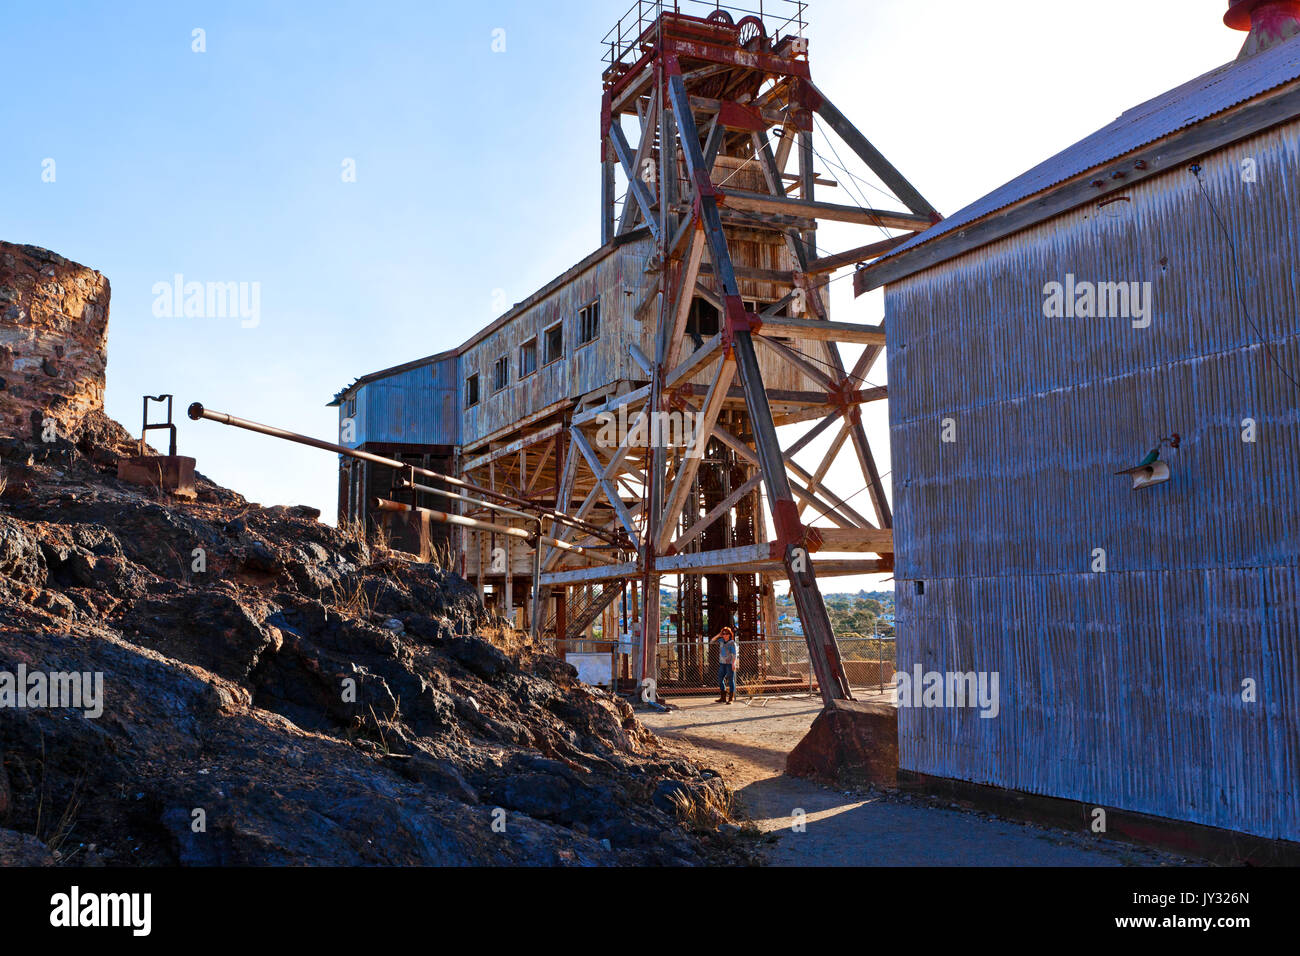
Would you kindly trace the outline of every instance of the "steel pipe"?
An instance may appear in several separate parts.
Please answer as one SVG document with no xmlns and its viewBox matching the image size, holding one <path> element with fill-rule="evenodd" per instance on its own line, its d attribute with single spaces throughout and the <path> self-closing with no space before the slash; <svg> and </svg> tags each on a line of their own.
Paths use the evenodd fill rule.
<svg viewBox="0 0 1300 956">
<path fill-rule="evenodd" d="M 201 403 L 195 402 L 188 407 L 188 415 L 193 420 L 205 419 L 358 459 L 419 475 L 479 494 L 488 496 L 524 509 L 530 509 L 533 514 L 567 525 L 615 545 L 622 545 L 621 541 L 604 529 L 574 518 L 557 510 L 542 507 L 532 502 L 434 471 L 368 452 L 362 451 L 205 408 Z"/>
<path fill-rule="evenodd" d="M 426 515 L 436 522 L 465 527 L 530 541 L 536 538 L 540 543 L 579 554 L 604 564 L 613 564 L 617 562 L 602 555 L 594 554 L 586 548 L 533 532 L 459 515 L 380 498 L 372 498 L 371 503 L 376 510 L 388 512 L 413 512 Z"/>
</svg>

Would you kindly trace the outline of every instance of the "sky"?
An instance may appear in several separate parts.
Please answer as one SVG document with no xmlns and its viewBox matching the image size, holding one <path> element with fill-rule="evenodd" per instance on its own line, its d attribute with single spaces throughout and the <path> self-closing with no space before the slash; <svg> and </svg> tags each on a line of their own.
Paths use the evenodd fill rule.
<svg viewBox="0 0 1300 956">
<path fill-rule="evenodd" d="M 332 395 L 359 375 L 448 349 L 595 249 L 599 243 L 600 41 L 630 2 L 246 1 L 41 2 L 0 7 L 0 57 L 11 79 L 0 110 L 0 240 L 43 246 L 106 274 L 112 285 L 106 402 L 108 413 L 137 433 L 141 394 L 176 394 L 180 453 L 197 457 L 200 472 L 262 504 L 309 504 L 334 517 L 337 459 L 330 454 L 187 418 L 182 410 L 191 402 L 331 440 L 338 430 Z M 1244 36 L 1221 25 L 1225 0 L 1097 0 L 1087 4 L 1015 0 L 811 0 L 808 53 L 814 81 L 939 210 L 948 215 L 1151 97 L 1233 58 Z M 246 318 L 169 316 L 160 305 L 178 274 L 184 281 L 245 283 Z M 879 293 L 854 300 L 846 278 L 831 287 L 835 319 L 878 324 L 884 312 Z M 888 472 L 887 411 L 879 402 L 864 417 L 882 472 Z M 819 232 L 819 246 L 834 252 L 872 240 L 857 227 L 831 224 Z M 850 452 L 830 475 L 842 496 L 863 485 Z M 880 587 L 879 576 L 824 581 L 827 591 Z M 853 203 L 842 191 L 823 191 L 818 198 Z M 867 378 L 886 382 L 883 360 Z"/>
</svg>

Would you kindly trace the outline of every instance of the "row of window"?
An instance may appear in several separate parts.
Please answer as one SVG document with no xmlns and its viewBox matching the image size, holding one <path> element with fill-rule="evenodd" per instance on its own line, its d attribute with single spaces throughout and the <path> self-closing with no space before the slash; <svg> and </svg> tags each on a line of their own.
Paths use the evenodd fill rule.
<svg viewBox="0 0 1300 956">
<path fill-rule="evenodd" d="M 563 358 L 565 346 L 564 325 L 562 321 L 542 331 L 541 339 L 543 355 L 542 366 L 549 365 Z M 579 311 L 577 317 L 577 348 L 596 340 L 599 334 L 599 299 Z M 538 370 L 538 337 L 533 337 L 521 345 L 519 351 L 519 378 L 523 379 Z M 510 356 L 506 354 L 499 357 L 494 363 L 492 373 L 492 386 L 494 394 L 503 390 L 510 385 Z M 466 377 L 465 408 L 473 407 L 480 402 L 479 373 L 474 373 Z"/>
</svg>

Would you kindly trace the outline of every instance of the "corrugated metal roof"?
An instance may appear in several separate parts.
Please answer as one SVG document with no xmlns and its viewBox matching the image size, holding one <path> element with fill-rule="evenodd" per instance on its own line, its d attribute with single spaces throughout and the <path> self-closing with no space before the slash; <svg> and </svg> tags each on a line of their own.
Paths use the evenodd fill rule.
<svg viewBox="0 0 1300 956">
<path fill-rule="evenodd" d="M 457 356 L 457 350 L 453 349 L 415 360 L 361 376 L 335 394 L 333 398 L 325 407 L 335 407 L 341 404 L 342 400 L 360 386 L 383 379 L 393 377 L 423 366 L 433 364 Z"/>
<path fill-rule="evenodd" d="M 894 259 L 1020 201 L 1274 89 L 1300 77 L 1300 40 L 1291 40 L 1245 60 L 1228 63 L 1123 113 L 1114 122 L 1042 163 L 896 248 L 878 261 Z"/>
</svg>

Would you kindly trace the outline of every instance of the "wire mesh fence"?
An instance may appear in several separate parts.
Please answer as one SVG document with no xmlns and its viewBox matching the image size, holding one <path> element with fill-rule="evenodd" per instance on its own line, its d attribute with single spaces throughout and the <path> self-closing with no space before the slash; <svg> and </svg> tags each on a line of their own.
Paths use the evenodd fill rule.
<svg viewBox="0 0 1300 956">
<path fill-rule="evenodd" d="M 805 640 L 800 636 L 785 635 L 769 640 L 738 640 L 739 663 L 736 676 L 737 689 L 749 693 L 813 693 L 819 691 Z M 657 690 L 666 695 L 690 695 L 716 692 L 720 685 L 718 642 L 703 640 L 662 640 L 657 646 Z M 882 690 L 893 683 L 895 668 L 895 641 L 891 638 L 838 638 L 841 659 L 851 688 Z M 635 646 L 598 640 L 570 640 L 565 647 L 566 659 L 577 666 L 584 681 L 607 686 L 611 679 L 623 685 L 631 681 L 631 656 Z"/>
<path fill-rule="evenodd" d="M 768 640 L 738 641 L 739 663 L 736 674 L 737 686 L 751 692 L 813 692 L 817 690 L 817 682 L 810 663 L 807 644 L 801 636 L 784 636 Z M 719 687 L 719 651 L 716 642 L 675 641 L 660 643 L 657 648 L 657 687 L 665 694 L 686 694 L 712 691 Z M 838 641 L 846 675 L 852 687 L 885 687 L 893 682 L 895 656 L 893 640 L 851 638 Z"/>
</svg>

